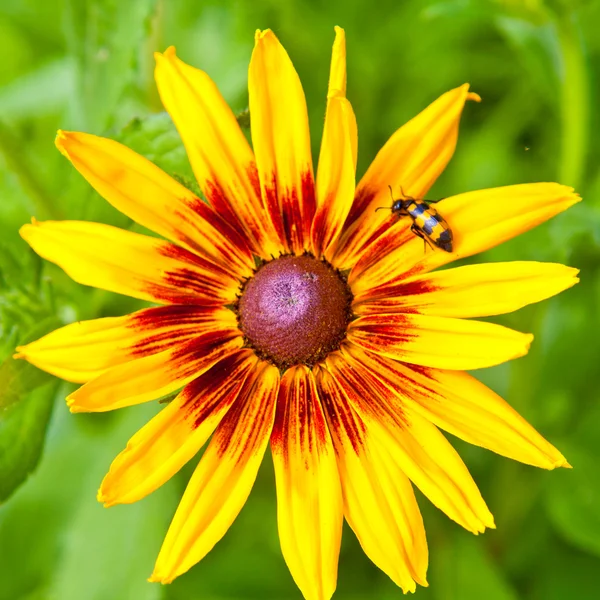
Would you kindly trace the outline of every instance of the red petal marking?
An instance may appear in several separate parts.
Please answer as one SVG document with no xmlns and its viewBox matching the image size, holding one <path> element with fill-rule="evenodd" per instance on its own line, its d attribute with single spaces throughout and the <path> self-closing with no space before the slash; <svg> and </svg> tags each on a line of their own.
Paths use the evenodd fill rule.
<svg viewBox="0 0 600 600">
<path fill-rule="evenodd" d="M 337 436 L 332 433 L 334 439 L 347 437 L 350 441 L 354 451 L 358 456 L 361 451 L 366 428 L 364 424 L 351 408 L 335 376 L 322 367 L 316 367 L 315 370 L 319 397 L 326 415 L 328 427 L 331 431 L 335 430 L 344 432 L 343 436 Z"/>
<path fill-rule="evenodd" d="M 184 379 L 196 371 L 198 363 L 205 363 L 207 359 L 210 355 L 211 365 L 232 353 L 237 348 L 233 348 L 231 343 L 237 338 L 239 338 L 241 347 L 242 337 L 237 329 L 222 330 L 208 331 L 199 335 L 195 338 L 184 344 L 172 353 L 171 368 L 176 371 L 179 379 Z"/>
<path fill-rule="evenodd" d="M 279 392 L 274 426 L 271 436 L 271 443 L 274 450 L 282 452 L 284 460 L 288 462 L 289 445 L 288 440 L 292 434 L 295 439 L 307 445 L 302 449 L 304 453 L 327 452 L 329 439 L 327 433 L 327 426 L 322 412 L 319 407 L 319 399 L 312 374 L 306 367 L 295 367 L 287 371 L 281 380 Z M 292 431 L 292 427 L 298 428 L 297 434 Z"/>
<path fill-rule="evenodd" d="M 409 297 L 413 298 L 420 295 L 437 291 L 443 288 L 434 284 L 430 281 L 417 279 L 406 281 L 396 281 L 392 283 L 386 283 L 371 289 L 355 298 L 354 302 L 354 306 L 361 305 L 361 314 L 365 314 L 365 311 L 376 313 L 385 313 L 389 310 L 401 311 L 404 313 L 411 314 L 419 312 L 418 307 L 404 307 L 402 303 L 402 297 Z"/>
<path fill-rule="evenodd" d="M 407 342 L 417 337 L 417 333 L 411 333 L 403 328 L 410 324 L 410 322 L 408 314 L 397 313 L 382 315 L 376 314 L 360 317 L 351 323 L 349 327 L 349 338 L 354 332 L 358 339 L 369 337 L 373 338 L 368 340 L 371 346 L 379 345 L 382 349 L 389 345 L 395 345 Z M 414 330 L 413 326 L 410 330 Z"/>
<path fill-rule="evenodd" d="M 261 435 L 264 428 L 262 422 L 265 418 L 274 416 L 271 410 L 276 399 L 277 389 L 264 384 L 262 380 L 263 371 L 271 366 L 262 360 L 249 373 L 242 390 L 218 428 L 217 433 L 211 442 L 217 445 L 216 450 L 221 457 L 230 451 L 230 439 L 239 439 L 239 434 L 235 431 L 242 423 L 245 428 L 243 440 L 243 447 L 236 449 L 236 453 L 243 457 L 247 454 L 248 450 L 254 447 L 257 436 Z M 260 412 L 256 409 L 260 407 Z"/>
<path fill-rule="evenodd" d="M 406 428 L 408 423 L 403 410 L 394 393 L 378 379 L 359 361 L 354 359 L 351 353 L 351 346 L 346 343 L 338 355 L 341 359 L 334 362 L 327 359 L 327 365 L 353 406 L 357 406 L 372 418 L 383 422 L 391 421 L 394 427 Z"/>
<path fill-rule="evenodd" d="M 313 175 L 309 170 L 302 173 L 300 190 L 293 188 L 289 189 L 284 193 L 278 193 L 276 173 L 271 176 L 271 185 L 264 185 L 264 198 L 266 207 L 278 236 L 288 251 L 300 253 L 310 246 L 310 231 L 312 222 L 316 209 L 314 182 Z"/>
<path fill-rule="evenodd" d="M 199 198 L 196 198 L 194 202 L 188 200 L 187 203 L 190 207 L 200 218 L 208 223 L 219 235 L 212 237 L 211 241 L 219 254 L 215 255 L 208 253 L 206 249 L 198 245 L 198 243 L 187 238 L 181 239 L 201 256 L 205 256 L 227 268 L 238 267 L 246 267 L 253 264 L 252 253 L 245 236 L 241 234 L 210 206 Z M 180 212 L 175 211 L 178 217 L 192 225 L 197 225 Z M 201 224 L 198 229 L 202 229 Z"/>
<path fill-rule="evenodd" d="M 362 187 L 357 189 L 353 203 L 345 223 L 343 231 L 348 231 L 350 227 L 359 217 L 369 205 L 376 195 L 376 191 L 371 188 L 366 187 Z"/>
<path fill-rule="evenodd" d="M 427 396 L 437 401 L 442 399 L 439 393 L 433 388 L 427 386 L 422 380 L 418 381 L 407 375 L 405 371 L 398 368 L 393 368 L 396 362 L 404 369 L 414 372 L 432 382 L 437 381 L 434 375 L 435 369 L 418 365 L 414 365 L 393 360 L 368 351 L 363 351 L 373 363 L 376 363 L 376 369 L 368 367 L 370 371 L 380 380 L 394 390 L 398 389 L 395 381 L 402 380 L 402 389 L 398 390 L 401 394 L 408 394 L 409 389 L 414 394 L 422 396 Z"/>
<path fill-rule="evenodd" d="M 225 222 L 233 225 L 235 232 L 240 235 L 236 241 L 236 245 L 239 244 L 239 240 L 243 238 L 245 246 L 258 254 L 261 250 L 258 248 L 253 248 L 256 244 L 255 240 L 259 240 L 263 237 L 260 230 L 250 222 L 241 222 L 239 216 L 231 209 L 232 201 L 227 198 L 223 189 L 216 181 L 206 180 L 204 188 L 204 193 L 210 204 Z M 247 170 L 248 173 L 256 172 L 256 167 L 253 163 Z M 260 190 L 254 190 L 258 193 L 257 198 L 260 198 Z M 252 184 L 255 187 L 254 181 Z M 250 238 L 247 233 L 250 233 Z"/>
<path fill-rule="evenodd" d="M 132 356 L 139 357 L 149 355 L 169 348 L 188 338 L 196 337 L 208 328 L 214 329 L 218 320 L 218 315 L 217 311 L 195 306 L 177 305 L 147 308 L 133 315 L 131 321 L 127 326 L 137 332 L 159 330 L 160 332 L 146 337 L 131 348 Z M 198 326 L 191 329 L 190 325 Z"/>
<path fill-rule="evenodd" d="M 176 259 L 182 263 L 182 268 L 163 272 L 163 282 L 159 284 L 150 283 L 145 286 L 145 291 L 160 301 L 173 304 L 188 304 L 221 305 L 234 300 L 235 294 L 230 293 L 236 288 L 236 280 L 229 271 L 209 260 L 173 244 L 166 244 L 159 250 L 162 255 Z M 211 276 L 205 276 L 203 272 L 209 273 Z"/>
<path fill-rule="evenodd" d="M 358 259 L 352 268 L 350 279 L 354 279 L 360 276 L 360 274 L 381 260 L 383 257 L 412 239 L 415 234 L 409 230 L 412 223 L 410 217 L 404 217 L 399 220 L 393 215 L 390 220 L 386 220 L 371 236 L 364 244 L 362 251 L 356 251 L 354 254 Z"/>
<path fill-rule="evenodd" d="M 284 244 L 285 237 L 284 230 L 282 212 L 279 206 L 276 177 L 275 173 L 272 174 L 270 185 L 264 184 L 264 203 L 276 233 L 281 243 Z"/>
<path fill-rule="evenodd" d="M 192 421 L 195 429 L 220 405 L 225 404 L 232 405 L 243 386 L 252 368 L 256 366 L 256 361 L 250 360 L 253 355 L 252 350 L 242 349 L 226 357 L 185 387 L 181 392 L 182 408 L 185 412 L 185 418 Z"/>
</svg>

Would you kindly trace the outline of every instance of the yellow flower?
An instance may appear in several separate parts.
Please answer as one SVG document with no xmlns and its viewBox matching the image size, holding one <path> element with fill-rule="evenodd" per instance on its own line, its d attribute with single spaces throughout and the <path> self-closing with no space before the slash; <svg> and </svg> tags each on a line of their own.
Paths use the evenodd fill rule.
<svg viewBox="0 0 600 600">
<path fill-rule="evenodd" d="M 520 262 L 473 265 L 433 272 L 436 267 L 486 250 L 536 226 L 580 200 L 571 188 L 552 183 L 526 184 L 459 194 L 436 205 L 454 234 L 454 251 L 426 250 L 410 229 L 411 220 L 375 208 L 390 205 L 388 187 L 422 199 L 455 152 L 460 115 L 467 100 L 480 100 L 466 85 L 447 92 L 390 137 L 356 187 L 357 127 L 346 90 L 345 33 L 338 27 L 332 57 L 324 133 L 314 182 L 306 104 L 300 81 L 285 50 L 271 31 L 258 32 L 248 75 L 253 150 L 209 76 L 179 60 L 172 48 L 157 56 L 156 79 L 164 106 L 176 123 L 207 204 L 144 158 L 116 142 L 82 133 L 58 132 L 57 147 L 109 203 L 165 240 L 88 222 L 35 222 L 22 228 L 22 236 L 43 257 L 59 265 L 77 282 L 160 304 L 127 316 L 72 323 L 18 350 L 18 356 L 59 377 L 84 384 L 66 399 L 72 412 L 105 411 L 149 401 L 183 388 L 179 395 L 131 439 L 102 482 L 98 498 L 106 506 L 137 501 L 167 482 L 213 436 L 189 483 L 164 541 L 151 580 L 168 583 L 202 559 L 226 532 L 247 499 L 269 440 L 276 474 L 279 532 L 283 554 L 297 585 L 307 599 L 328 599 L 335 589 L 343 517 L 347 520 L 369 558 L 407 592 L 426 584 L 428 554 L 424 528 L 411 483 L 454 521 L 476 534 L 495 523 L 464 463 L 438 428 L 513 459 L 547 469 L 568 465 L 564 457 L 499 397 L 464 371 L 495 365 L 526 354 L 533 336 L 469 318 L 503 314 L 556 294 L 576 283 L 577 270 L 557 264 Z"/>
</svg>

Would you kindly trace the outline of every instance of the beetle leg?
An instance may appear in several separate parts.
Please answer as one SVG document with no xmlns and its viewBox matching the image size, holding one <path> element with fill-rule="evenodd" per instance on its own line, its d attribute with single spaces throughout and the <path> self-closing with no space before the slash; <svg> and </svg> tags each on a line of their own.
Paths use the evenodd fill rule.
<svg viewBox="0 0 600 600">
<path fill-rule="evenodd" d="M 422 239 L 424 243 L 424 253 L 426 253 L 426 249 L 428 244 L 430 246 L 433 251 L 435 249 L 434 248 L 430 240 L 428 240 L 425 234 L 420 230 L 416 227 L 415 223 L 413 223 L 410 229 L 413 234 Z"/>
</svg>

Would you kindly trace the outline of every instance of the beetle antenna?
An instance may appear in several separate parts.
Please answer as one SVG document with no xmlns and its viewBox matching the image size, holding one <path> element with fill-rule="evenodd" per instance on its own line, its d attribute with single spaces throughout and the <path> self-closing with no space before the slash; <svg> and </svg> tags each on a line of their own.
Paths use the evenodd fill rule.
<svg viewBox="0 0 600 600">
<path fill-rule="evenodd" d="M 375 212 L 377 212 L 378 210 L 385 209 L 392 210 L 391 207 L 387 206 L 381 206 L 377 208 L 376 207 Z"/>
<path fill-rule="evenodd" d="M 390 191 L 390 195 L 392 200 L 392 203 L 395 199 L 393 194 L 393 190 L 391 185 L 388 185 L 389 191 Z"/>
</svg>

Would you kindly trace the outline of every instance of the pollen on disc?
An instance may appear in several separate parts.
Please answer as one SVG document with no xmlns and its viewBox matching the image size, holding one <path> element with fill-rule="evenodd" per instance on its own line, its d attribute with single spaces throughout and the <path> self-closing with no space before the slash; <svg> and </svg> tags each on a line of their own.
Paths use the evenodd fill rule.
<svg viewBox="0 0 600 600">
<path fill-rule="evenodd" d="M 283 368 L 298 364 L 312 365 L 332 351 L 338 348 L 345 335 L 350 316 L 351 293 L 347 284 L 340 274 L 326 263 L 308 255 L 282 257 L 264 265 L 246 285 L 239 303 L 239 320 L 241 328 L 251 346 L 261 355 Z"/>
</svg>

